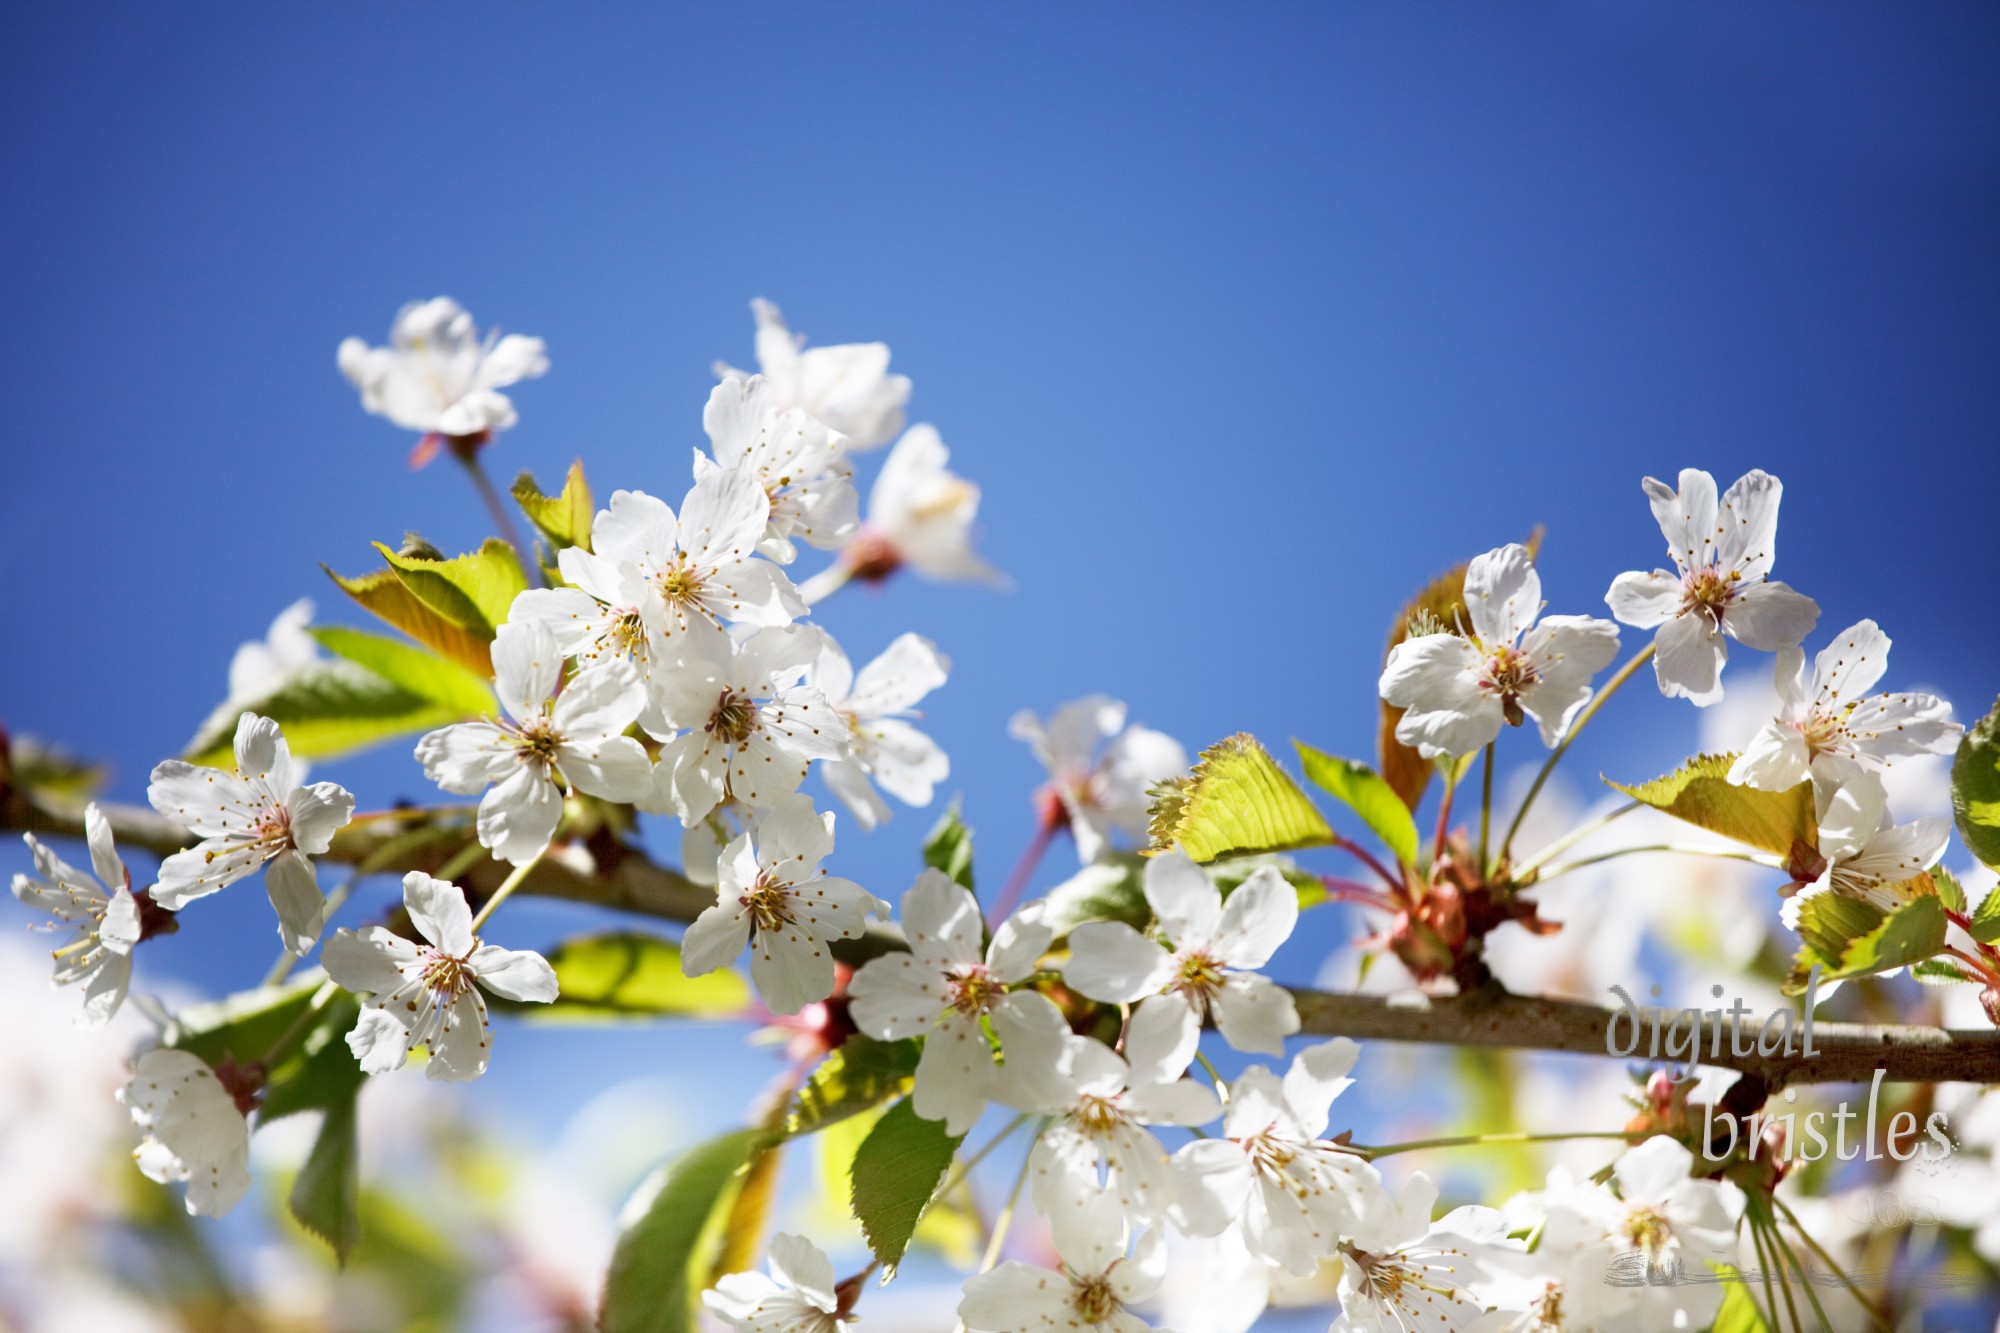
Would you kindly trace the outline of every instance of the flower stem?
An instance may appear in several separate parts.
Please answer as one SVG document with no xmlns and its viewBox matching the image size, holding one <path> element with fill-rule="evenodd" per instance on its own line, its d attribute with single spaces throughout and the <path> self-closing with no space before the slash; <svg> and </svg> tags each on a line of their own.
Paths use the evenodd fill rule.
<svg viewBox="0 0 2000 1333">
<path fill-rule="evenodd" d="M 1842 1283 L 1882 1333 L 1892 1333 L 1892 1325 L 1832 1257 L 1809 1233 L 1786 1203 L 1772 1194 L 1771 1201 L 1816 1258 L 1830 1269 Z"/>
<path fill-rule="evenodd" d="M 1060 824 L 1045 817 L 1013 868 L 994 907 L 991 919 L 995 924 L 1005 921 L 1019 903 L 1031 878 Z"/>
<path fill-rule="evenodd" d="M 1335 835 L 1332 845 L 1341 850 L 1347 851 L 1376 872 L 1391 891 L 1400 891 L 1404 886 L 1403 880 L 1394 874 L 1364 847 L 1340 835 Z"/>
<path fill-rule="evenodd" d="M 1004 1205 L 996 1218 L 989 1242 L 978 1271 L 982 1273 L 990 1271 L 998 1261 L 1004 1245 L 1019 1198 L 1030 1172 L 1032 1155 L 1024 1155 L 1023 1162 Z"/>
<path fill-rule="evenodd" d="M 479 929 L 539 864 L 543 854 L 539 854 L 515 868 L 489 898 L 474 917 L 471 924 L 471 931 L 476 934 Z"/>
<path fill-rule="evenodd" d="M 1631 801 L 1587 822 L 1543 848 L 1513 873 L 1512 877 L 1517 883 L 1552 859 L 1623 816 L 1642 808 L 1643 802 Z"/>
<path fill-rule="evenodd" d="M 1480 819 L 1480 833 L 1477 864 L 1482 878 L 1487 874 L 1488 860 L 1489 830 L 1491 819 L 1495 758 L 1497 739 L 1485 747 L 1483 767 Z"/>
<path fill-rule="evenodd" d="M 853 568 L 843 560 L 810 577 L 798 586 L 801 597 L 810 606 L 815 605 L 847 585 L 853 579 Z"/>
<path fill-rule="evenodd" d="M 1514 815 L 1500 848 L 1501 857 L 1505 858 L 1523 821 L 1554 769 L 1576 738 L 1608 699 L 1631 678 L 1638 669 L 1653 657 L 1656 645 L 1650 642 L 1647 647 L 1636 654 L 1597 693 L 1551 752 Z"/>
<path fill-rule="evenodd" d="M 1372 1161 L 1379 1158 L 1419 1150 L 1468 1146 L 1498 1145 L 1585 1140 L 1617 1140 L 1630 1142 L 1629 1136 L 1621 1131 L 1582 1131 L 1558 1133 L 1507 1132 L 1464 1136 L 1441 1137 L 1380 1146 L 1351 1145 L 1351 1150 Z"/>
<path fill-rule="evenodd" d="M 500 495 L 487 475 L 477 450 L 453 450 L 453 455 L 459 459 L 494 521 L 497 534 L 514 550 L 533 586 L 540 586 L 542 582 L 540 569 L 534 561 Z"/>
<path fill-rule="evenodd" d="M 1433 866 L 1442 859 L 1445 849 L 1450 817 L 1457 783 L 1457 765 L 1455 760 L 1446 771 L 1444 792 L 1441 797 L 1435 833 L 1432 860 Z"/>
<path fill-rule="evenodd" d="M 1030 1113 L 1023 1112 L 1019 1114 L 1006 1125 L 990 1140 L 971 1156 L 962 1160 L 957 1170 L 936 1192 L 936 1197 L 942 1198 L 958 1187 L 989 1154 L 1031 1118 Z"/>
<path fill-rule="evenodd" d="M 1539 874 L 1538 882 L 1543 882 L 1576 869 L 1638 853 L 1670 853 L 1740 861 L 1775 869 L 1782 869 L 1782 863 L 1774 858 L 1746 852 L 1684 844 L 1669 844 L 1661 843 L 1618 848 L 1554 865 Z"/>
</svg>

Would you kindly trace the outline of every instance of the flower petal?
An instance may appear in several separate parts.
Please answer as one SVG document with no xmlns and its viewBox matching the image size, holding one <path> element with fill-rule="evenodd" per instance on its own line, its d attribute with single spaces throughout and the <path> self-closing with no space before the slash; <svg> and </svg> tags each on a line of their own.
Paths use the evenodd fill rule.
<svg viewBox="0 0 2000 1333">
<path fill-rule="evenodd" d="M 522 1002 L 551 1003 L 559 996 L 559 983 L 554 969 L 540 954 L 532 951 L 516 951 L 488 945 L 475 949 L 468 961 L 469 969 L 485 989 L 503 998 Z"/>
<path fill-rule="evenodd" d="M 1173 956 L 1123 922 L 1089 922 L 1074 929 L 1069 938 L 1071 957 L 1063 968 L 1064 982 L 1083 995 L 1107 1003 L 1128 1003 L 1158 991 L 1173 976 Z"/>
<path fill-rule="evenodd" d="M 441 951 L 454 957 L 466 957 L 476 945 L 472 929 L 472 914 L 462 889 L 456 884 L 413 870 L 404 876 L 403 897 L 406 910 L 417 930 Z"/>
</svg>

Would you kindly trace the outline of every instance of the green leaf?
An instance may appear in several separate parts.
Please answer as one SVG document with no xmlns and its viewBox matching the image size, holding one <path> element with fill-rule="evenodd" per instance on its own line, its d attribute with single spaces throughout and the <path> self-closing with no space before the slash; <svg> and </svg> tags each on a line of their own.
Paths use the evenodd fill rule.
<svg viewBox="0 0 2000 1333">
<path fill-rule="evenodd" d="M 1832 892 L 1824 892 L 1807 899 L 1800 906 L 1797 931 L 1802 942 L 1783 990 L 1788 995 L 1802 994 L 1808 984 L 1810 968 L 1817 965 L 1829 973 L 1838 968 L 1850 945 L 1880 927 L 1887 915 L 1873 905 Z"/>
<path fill-rule="evenodd" d="M 289 1196 L 290 1212 L 305 1228 L 329 1243 L 343 1268 L 360 1234 L 358 1206 L 359 1181 L 356 1124 L 356 1098 L 350 1096 L 328 1108 L 311 1152 L 296 1178 Z"/>
<path fill-rule="evenodd" d="M 974 890 L 972 833 L 961 819 L 959 803 L 955 800 L 925 837 L 922 852 L 925 865 L 938 870 L 970 891 Z"/>
<path fill-rule="evenodd" d="M 333 660 L 311 664 L 292 674 L 270 694 L 258 700 L 222 706 L 205 721 L 185 751 L 188 762 L 226 768 L 234 767 L 232 743 L 237 721 L 243 712 L 256 712 L 281 724 L 292 755 L 299 758 L 322 759 L 344 756 L 392 739 L 461 721 L 467 714 L 462 707 L 418 695 L 350 661 Z"/>
<path fill-rule="evenodd" d="M 886 1043 L 858 1034 L 850 1036 L 824 1058 L 800 1088 L 784 1125 L 787 1136 L 807 1135 L 866 1111 L 908 1092 L 922 1048 L 914 1037 Z"/>
<path fill-rule="evenodd" d="M 495 713 L 498 704 L 486 678 L 439 654 L 406 643 L 346 627 L 314 627 L 310 632 L 324 648 L 417 696 L 452 707 L 464 717 L 479 717 Z"/>
<path fill-rule="evenodd" d="M 349 596 L 380 619 L 485 679 L 492 676 L 489 644 L 490 632 L 487 628 L 453 621 L 419 598 L 394 569 L 382 569 L 349 579 L 322 565 L 327 575 Z"/>
<path fill-rule="evenodd" d="M 1230 854 L 1278 851 L 1330 844 L 1333 831 L 1293 780 L 1250 734 L 1237 734 L 1205 750 L 1189 779 L 1155 807 L 1152 828 L 1152 852 L 1178 845 L 1193 859 L 1202 863 Z"/>
<path fill-rule="evenodd" d="M 579 458 L 569 468 L 561 493 L 553 497 L 542 494 L 529 471 L 522 471 L 512 485 L 511 493 L 526 515 L 555 551 L 574 546 L 589 552 L 594 509 L 592 493 L 584 475 L 582 462 Z"/>
<path fill-rule="evenodd" d="M 1955 961 L 1943 958 L 1932 958 L 1913 964 L 1910 970 L 1913 977 L 1926 984 L 1939 985 L 1969 982 L 1976 980 Z"/>
<path fill-rule="evenodd" d="M 1916 894 L 1892 912 L 1831 892 L 1818 893 L 1800 907 L 1799 929 L 1802 945 L 1783 990 L 1790 995 L 1804 991 L 1811 966 L 1818 964 L 1824 968 L 1823 981 L 1866 976 L 1914 964 L 1938 954 L 1944 944 L 1947 921 L 1943 905 L 1935 894 L 1926 890 L 1926 877 L 1920 876 L 1903 886 Z"/>
<path fill-rule="evenodd" d="M 1136 853 L 1112 852 L 1096 862 L 1083 866 L 1074 876 L 1051 889 L 1043 898 L 1043 921 L 1051 927 L 1057 940 L 1064 939 L 1076 926 L 1092 921 L 1121 921 L 1143 931 L 1154 915 L 1143 893 L 1143 858 Z"/>
<path fill-rule="evenodd" d="M 276 1068 L 268 1071 L 265 1093 L 259 1109 L 259 1125 L 302 1111 L 330 1110 L 354 1099 L 366 1077 L 346 1040 L 360 1013 L 359 1001 L 344 992 L 324 1007 L 296 1048 Z"/>
<path fill-rule="evenodd" d="M 731 1194 L 722 1223 L 719 1249 L 709 1269 L 704 1286 L 711 1286 L 724 1275 L 753 1270 L 775 1205 L 782 1155 L 782 1145 L 772 1144 L 755 1153 L 746 1172 L 741 1176 Z"/>
<path fill-rule="evenodd" d="M 1977 940 L 1984 943 L 1993 943 L 2000 940 L 2000 885 L 1988 892 L 1976 911 L 1970 915 L 1970 934 Z"/>
<path fill-rule="evenodd" d="M 1724 1292 L 1720 1307 L 1709 1333 L 1771 1333 L 1751 1291 L 1750 1284 L 1739 1270 L 1731 1266 L 1717 1265 L 1716 1276 L 1722 1280 Z"/>
<path fill-rule="evenodd" d="M 494 628 L 505 621 L 514 599 L 528 584 L 515 550 L 497 538 L 488 538 L 477 551 L 446 560 L 402 554 L 379 542 L 375 546 L 406 586 L 427 605 L 454 624 L 483 631 L 482 637 L 491 640 Z"/>
<path fill-rule="evenodd" d="M 1696 756 L 1673 773 L 1634 787 L 1606 779 L 1609 785 L 1642 803 L 1730 839 L 1789 859 L 1797 844 L 1817 848 L 1818 836 L 1811 783 L 1805 782 L 1783 792 L 1768 792 L 1729 783 L 1726 776 L 1736 759 L 1734 754 Z"/>
<path fill-rule="evenodd" d="M 883 1115 L 856 1153 L 851 1172 L 851 1204 L 871 1248 L 884 1267 L 886 1281 L 901 1260 L 924 1211 L 943 1180 L 964 1137 L 947 1134 L 942 1122 L 925 1119 L 915 1113 L 912 1100 L 905 1098 Z"/>
<path fill-rule="evenodd" d="M 643 1182 L 627 1206 L 625 1216 L 629 1219 L 618 1241 L 607 1274 L 599 1325 L 600 1333 L 693 1333 L 700 1279 L 708 1271 L 698 1251 L 711 1218 L 766 1136 L 755 1128 L 734 1131 L 696 1147 Z"/>
<path fill-rule="evenodd" d="M 316 970 L 279 987 L 258 987 L 214 1001 L 190 1004 L 178 1012 L 168 1045 L 193 1053 L 213 1067 L 228 1058 L 244 1064 L 259 1059 L 299 1019 L 326 978 Z"/>
<path fill-rule="evenodd" d="M 1828 979 L 1870 975 L 1910 965 L 1937 954 L 1944 947 L 1947 921 L 1943 905 L 1934 894 L 1922 894 L 1901 905 L 1872 931 L 1851 943 L 1843 954 L 1839 970 L 1827 973 Z"/>
<path fill-rule="evenodd" d="M 684 974 L 677 945 L 663 938 L 639 931 L 614 931 L 574 937 L 545 954 L 557 976 L 561 992 L 552 1004 L 534 1004 L 494 1000 L 494 1007 L 535 1021 L 582 1023 L 671 1016 L 705 1018 L 737 1017 L 748 1010 L 751 992 L 739 973 L 725 968 L 693 979 Z"/>
<path fill-rule="evenodd" d="M 1993 708 L 1961 738 L 1952 767 L 1952 799 L 1957 827 L 1967 846 L 1982 863 L 2000 869 L 2000 699 Z"/>
<path fill-rule="evenodd" d="M 1390 784 L 1367 765 L 1328 754 L 1295 740 L 1294 744 L 1308 780 L 1349 806 L 1404 865 L 1416 864 L 1419 834 L 1410 810 Z"/>
<path fill-rule="evenodd" d="M 1966 896 L 1963 887 L 1953 874 L 1941 865 L 1931 868 L 1930 874 L 1938 896 L 1945 908 L 1955 912 L 1964 912 L 1966 907 Z"/>
</svg>

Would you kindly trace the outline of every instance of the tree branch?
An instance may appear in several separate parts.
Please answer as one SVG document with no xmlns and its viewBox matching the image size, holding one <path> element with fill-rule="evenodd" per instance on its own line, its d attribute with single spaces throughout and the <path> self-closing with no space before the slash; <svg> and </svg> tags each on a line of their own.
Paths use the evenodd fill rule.
<svg viewBox="0 0 2000 1333">
<path fill-rule="evenodd" d="M 1613 1058 L 1607 1047 L 1608 1024 L 1622 1011 L 1577 1002 L 1513 995 L 1498 988 L 1411 1005 L 1373 996 L 1294 990 L 1304 1034 L 1432 1044 L 1548 1051 Z M 2000 1031 L 1951 1030 L 1917 1026 L 1814 1023 L 1815 1055 L 1735 1055 L 1729 1026 L 1705 1015 L 1699 1035 L 1700 1063 L 1757 1076 L 1774 1092 L 1788 1085 L 1870 1081 L 1879 1068 L 1887 1081 L 2000 1083 Z M 517 892 L 605 907 L 685 923 L 715 902 L 714 892 L 655 862 L 643 851 L 608 836 L 564 844 L 544 859 Z M 356 865 L 397 842 L 383 871 L 436 870 L 464 846 L 471 827 L 461 814 L 371 820 L 344 828 L 323 860 Z M 63 838 L 82 838 L 82 806 L 30 795 L 0 780 L 0 825 Z M 180 827 L 145 808 L 100 803 L 119 843 L 165 856 L 192 841 Z M 895 926 L 878 926 L 862 939 L 843 942 L 836 952 L 851 965 L 905 947 Z M 492 893 L 511 867 L 486 857 L 459 879 L 478 893 Z M 1647 1050 L 1656 1014 L 1663 1033 L 1685 1011 L 1644 1008 L 1639 1050 Z M 1742 1033 L 1754 1049 L 1758 1024 Z"/>
</svg>

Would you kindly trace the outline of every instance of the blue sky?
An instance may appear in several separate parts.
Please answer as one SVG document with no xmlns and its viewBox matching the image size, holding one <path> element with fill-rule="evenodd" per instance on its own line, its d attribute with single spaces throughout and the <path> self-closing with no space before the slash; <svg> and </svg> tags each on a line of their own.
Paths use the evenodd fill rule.
<svg viewBox="0 0 2000 1333">
<path fill-rule="evenodd" d="M 523 417 L 489 461 L 551 480 L 580 452 L 597 484 L 680 493 L 714 358 L 750 359 L 749 298 L 770 297 L 817 342 L 884 339 L 965 473 L 985 487 L 985 550 L 1017 583 L 1012 594 L 902 582 L 831 603 L 827 623 L 858 656 L 913 628 L 939 641 L 958 668 L 930 711 L 996 881 L 1030 831 L 1031 760 L 1004 732 L 1010 713 L 1105 689 L 1193 748 L 1240 729 L 1366 755 L 1382 635 L 1410 590 L 1453 561 L 1548 525 L 1541 569 L 1551 611 L 1595 613 L 1611 577 L 1661 552 L 1637 481 L 1695 465 L 1728 479 L 1759 465 L 1788 484 L 1776 573 L 1822 603 L 1822 635 L 1871 614 L 1897 639 L 1891 684 L 1927 683 L 1983 712 L 2000 636 L 1983 606 L 2000 469 L 2000 15 L 1980 5 L 1149 6 L 667 8 L 442 4 L 422 7 L 12 7 L 0 19 L 0 202 L 4 487 L 0 547 L 13 651 L 0 656 L 0 719 L 109 761 L 126 800 L 220 697 L 229 652 L 300 594 L 357 624 L 316 563 L 356 572 L 408 527 L 451 549 L 479 539 L 485 516 L 449 466 L 408 473 L 405 436 L 362 413 L 332 359 L 343 335 L 380 340 L 402 301 L 448 292 L 486 323 L 547 338 L 554 371 L 515 394 Z M 253 891 L 160 948 L 171 971 L 224 982 L 253 980 L 268 960 L 269 922 Z M 1586 762 L 1631 777 L 1671 767 L 1693 731 L 1685 710 L 1635 689 Z M 839 866 L 892 898 L 908 879 L 925 813 L 839 849 Z M 374 806 L 427 791 L 400 748 L 325 770 Z M 516 943 L 546 942 L 569 924 L 538 908 L 509 924 Z"/>
</svg>

